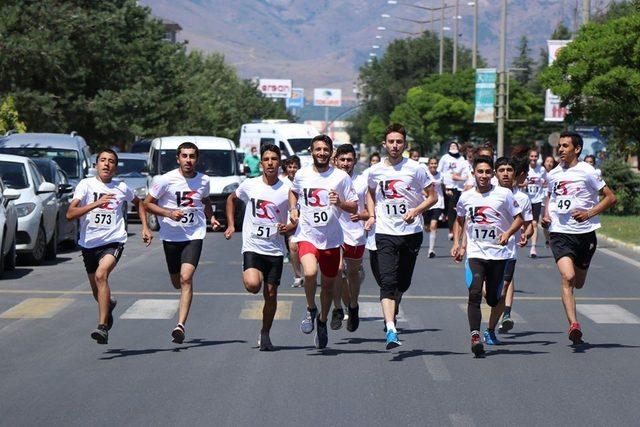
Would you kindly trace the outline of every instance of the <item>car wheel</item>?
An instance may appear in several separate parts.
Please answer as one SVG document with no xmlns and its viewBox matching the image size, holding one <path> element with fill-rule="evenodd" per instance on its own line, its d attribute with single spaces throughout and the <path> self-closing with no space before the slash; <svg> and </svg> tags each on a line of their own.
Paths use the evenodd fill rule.
<svg viewBox="0 0 640 427">
<path fill-rule="evenodd" d="M 31 252 L 25 255 L 27 263 L 34 265 L 40 265 L 44 261 L 47 243 L 46 242 L 46 237 L 43 226 L 40 225 L 34 246 Z"/>
<path fill-rule="evenodd" d="M 2 237 L 0 244 L 0 278 L 2 277 L 5 270 L 5 259 L 3 255 L 4 251 L 4 236 L 6 236 L 6 230 L 4 230 L 4 232 L 1 237 Z"/>
<path fill-rule="evenodd" d="M 55 260 L 57 256 L 58 240 L 58 233 L 57 229 L 54 229 L 54 234 L 50 240 L 50 241 L 46 246 L 45 260 Z"/>
<path fill-rule="evenodd" d="M 158 231 L 159 229 L 159 222 L 156 216 L 156 215 L 151 214 L 147 214 L 147 222 L 148 226 L 151 231 Z"/>
<path fill-rule="evenodd" d="M 7 254 L 4 258 L 4 267 L 5 271 L 14 271 L 16 267 L 16 238 L 14 234 L 14 238 L 13 240 L 10 248 Z M 16 229 L 16 233 L 17 235 L 17 231 Z"/>
</svg>

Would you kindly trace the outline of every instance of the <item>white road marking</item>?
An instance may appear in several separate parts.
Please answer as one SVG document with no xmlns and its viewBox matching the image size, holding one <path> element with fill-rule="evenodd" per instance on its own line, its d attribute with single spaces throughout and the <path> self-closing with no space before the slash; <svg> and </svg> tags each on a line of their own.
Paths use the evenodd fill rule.
<svg viewBox="0 0 640 427">
<path fill-rule="evenodd" d="M 429 373 L 434 381 L 451 381 L 451 377 L 449 373 L 441 356 L 425 355 L 424 354 L 423 359 Z"/>
<path fill-rule="evenodd" d="M 577 304 L 576 308 L 579 313 L 587 317 L 596 323 L 603 324 L 640 324 L 640 318 L 632 313 L 617 305 L 601 304 Z"/>
<path fill-rule="evenodd" d="M 625 262 L 638 268 L 640 268 L 640 262 L 638 261 L 608 249 L 604 248 L 599 248 L 598 250 L 610 256 Z"/>
<path fill-rule="evenodd" d="M 359 302 L 359 316 L 361 319 L 364 318 L 375 320 L 383 320 L 382 309 L 380 303 L 376 302 Z M 404 314 L 403 310 L 401 305 L 397 319 L 398 322 L 406 322 L 407 320 Z"/>
<path fill-rule="evenodd" d="M 179 300 L 159 299 L 139 299 L 120 316 L 121 319 L 169 319 L 174 317 L 178 309 Z"/>
<path fill-rule="evenodd" d="M 475 426 L 475 424 L 470 416 L 462 414 L 451 414 L 450 413 L 449 418 L 453 427 L 471 427 Z"/>
</svg>

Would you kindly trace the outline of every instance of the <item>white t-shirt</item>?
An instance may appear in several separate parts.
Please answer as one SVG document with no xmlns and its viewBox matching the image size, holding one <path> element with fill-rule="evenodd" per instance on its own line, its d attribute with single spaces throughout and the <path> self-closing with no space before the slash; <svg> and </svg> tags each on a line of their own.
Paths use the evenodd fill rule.
<svg viewBox="0 0 640 427">
<path fill-rule="evenodd" d="M 365 244 L 366 240 L 366 233 L 364 229 L 364 221 L 351 221 L 349 213 L 342 211 L 339 217 L 344 236 L 344 243 L 351 246 L 361 246 Z M 354 190 L 358 198 L 358 212 L 365 211 L 365 206 L 366 196 L 368 189 L 368 170 L 365 170 L 362 174 L 358 175 L 354 178 L 352 178 Z"/>
<path fill-rule="evenodd" d="M 122 181 L 113 180 L 109 183 L 104 183 L 96 177 L 90 177 L 80 181 L 76 187 L 72 198 L 80 201 L 80 206 L 85 206 L 96 201 L 106 194 L 112 194 L 116 197 L 108 203 L 92 210 L 80 218 L 80 237 L 77 243 L 82 247 L 88 249 L 97 247 L 112 243 L 126 243 L 127 237 L 122 206 L 124 202 L 132 202 L 135 196 L 132 190 Z"/>
<path fill-rule="evenodd" d="M 597 215 L 581 223 L 572 218 L 571 213 L 576 210 L 586 211 L 594 207 L 599 201 L 599 192 L 606 184 L 592 166 L 582 161 L 570 168 L 563 168 L 561 164 L 548 173 L 548 189 L 550 196 L 550 200 L 548 209 L 551 220 L 550 231 L 569 234 L 580 234 L 587 233 L 600 228 L 600 221 Z"/>
<path fill-rule="evenodd" d="M 456 206 L 457 217 L 466 217 L 467 251 L 467 258 L 476 258 L 490 260 L 510 259 L 514 257 L 515 249 L 515 239 L 510 239 L 506 246 L 498 245 L 498 237 L 510 228 L 516 215 L 521 213 L 522 209 L 516 200 L 511 190 L 498 186 L 492 186 L 491 190 L 485 193 L 480 193 L 475 188 L 463 192 Z"/>
<path fill-rule="evenodd" d="M 417 162 L 406 158 L 394 166 L 388 165 L 383 161 L 369 168 L 369 177 L 368 182 L 369 188 L 375 190 L 376 219 L 376 233 L 391 235 L 408 235 L 422 232 L 423 224 L 422 215 L 418 215 L 411 224 L 405 222 L 402 217 L 410 210 L 415 208 L 425 200 L 423 190 L 433 184 L 424 167 Z"/>
<path fill-rule="evenodd" d="M 299 212 L 299 221 L 294 237 L 295 242 L 309 242 L 319 249 L 330 249 L 340 247 L 344 241 L 343 233 L 339 217 L 343 210 L 329 203 L 329 190 L 335 190 L 342 201 L 358 201 L 351 179 L 347 173 L 331 166 L 327 171 L 321 173 L 314 171 L 314 166 L 310 165 L 301 169 L 296 173 L 291 191 L 295 192 L 298 196 Z"/>
<path fill-rule="evenodd" d="M 464 189 L 465 182 L 469 175 L 470 169 L 467 160 L 461 155 L 457 158 L 445 153 L 445 155 L 440 159 L 437 170 L 443 175 L 443 182 L 446 188 L 451 189 L 455 188 L 461 191 Z M 454 181 L 452 177 L 454 173 L 460 174 L 465 180 L 459 181 Z"/>
<path fill-rule="evenodd" d="M 445 205 L 444 196 L 442 186 L 442 179 L 443 181 L 442 174 L 436 170 L 436 174 L 434 175 L 428 172 L 430 178 L 434 185 L 436 194 L 438 197 L 437 203 L 432 206 L 429 210 L 438 209 L 444 209 Z"/>
<path fill-rule="evenodd" d="M 529 169 L 526 181 L 526 190 L 529 198 L 532 204 L 543 202 L 545 197 L 545 191 L 547 184 L 547 174 L 545 168 L 537 164 L 535 168 L 528 167 Z"/>
<path fill-rule="evenodd" d="M 243 241 L 242 252 L 254 252 L 260 254 L 272 256 L 282 256 L 285 252 L 284 236 L 278 233 L 277 224 L 287 224 L 289 203 L 288 198 L 290 186 L 282 180 L 278 180 L 275 185 L 271 186 L 265 183 L 262 176 L 244 180 L 235 192 L 236 196 L 246 204 L 242 234 Z"/>
<path fill-rule="evenodd" d="M 181 174 L 179 169 L 175 169 L 155 179 L 148 193 L 157 200 L 158 206 L 165 209 L 174 210 L 181 209 L 185 215 L 178 221 L 165 217 L 159 217 L 160 227 L 160 236 L 162 240 L 176 242 L 204 239 L 206 235 L 207 222 L 202 201 L 210 195 L 210 181 L 208 176 L 198 172 L 193 178 L 186 178 Z"/>
<path fill-rule="evenodd" d="M 525 222 L 533 220 L 532 204 L 528 195 L 518 189 L 513 190 L 513 195 L 515 199 L 518 203 L 522 209 L 522 215 Z M 517 258 L 517 244 L 519 241 L 522 233 L 522 229 L 520 229 L 509 239 L 513 239 L 514 243 L 514 254 L 513 258 Z"/>
</svg>

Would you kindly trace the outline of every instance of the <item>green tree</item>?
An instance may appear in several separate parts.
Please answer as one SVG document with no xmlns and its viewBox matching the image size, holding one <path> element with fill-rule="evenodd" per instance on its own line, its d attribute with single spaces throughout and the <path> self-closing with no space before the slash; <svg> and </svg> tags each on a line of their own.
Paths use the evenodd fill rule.
<svg viewBox="0 0 640 427">
<path fill-rule="evenodd" d="M 26 131 L 26 124 L 19 120 L 19 116 L 18 112 L 15 107 L 13 97 L 8 97 L 0 103 L 0 136 L 11 130 L 15 130 L 22 133 Z"/>
<path fill-rule="evenodd" d="M 517 47 L 518 52 L 518 56 L 513 60 L 512 67 L 522 69 L 515 72 L 516 80 L 523 85 L 528 85 L 532 78 L 534 69 L 536 64 L 531 55 L 531 50 L 527 36 L 522 36 Z"/>
</svg>

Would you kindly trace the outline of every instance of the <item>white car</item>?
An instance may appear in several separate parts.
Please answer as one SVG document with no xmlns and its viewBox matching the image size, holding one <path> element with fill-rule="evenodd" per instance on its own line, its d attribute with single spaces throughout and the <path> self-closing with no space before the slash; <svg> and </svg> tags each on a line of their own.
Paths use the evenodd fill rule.
<svg viewBox="0 0 640 427">
<path fill-rule="evenodd" d="M 16 240 L 18 223 L 17 218 L 17 212 L 13 201 L 19 198 L 20 194 L 17 190 L 5 188 L 3 181 L 0 178 L 0 276 L 5 271 L 11 271 L 15 269 L 16 261 Z"/>
<path fill-rule="evenodd" d="M 6 188 L 19 191 L 19 198 L 14 202 L 18 214 L 17 253 L 24 256 L 29 263 L 39 265 L 46 259 L 51 261 L 57 257 L 57 229 L 58 201 L 55 193 L 56 185 L 46 181 L 30 158 L 0 154 L 0 176 L 3 180 Z"/>
</svg>

